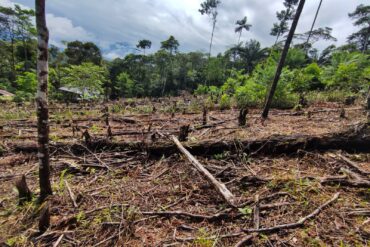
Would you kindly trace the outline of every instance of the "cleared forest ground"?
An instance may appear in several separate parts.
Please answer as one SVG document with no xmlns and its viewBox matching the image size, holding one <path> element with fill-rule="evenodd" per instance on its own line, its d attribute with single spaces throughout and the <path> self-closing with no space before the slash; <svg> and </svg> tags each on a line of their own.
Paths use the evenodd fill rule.
<svg viewBox="0 0 370 247">
<path fill-rule="evenodd" d="M 170 98 L 156 102 L 142 101 L 109 103 L 109 125 L 112 133 L 109 138 L 105 106 L 57 105 L 51 107 L 52 182 L 54 194 L 50 199 L 52 226 L 42 236 L 34 236 L 37 231 L 37 209 L 34 202 L 18 207 L 18 195 L 13 185 L 25 173 L 30 190 L 37 195 L 38 185 L 38 171 L 37 156 L 33 149 L 36 139 L 36 124 L 32 106 L 3 106 L 1 119 L 0 198 L 0 242 L 22 246 L 38 245 L 83 246 L 234 246 L 245 237 L 244 243 L 259 246 L 367 246 L 370 234 L 369 216 L 370 212 L 370 154 L 366 152 L 355 152 L 362 147 L 356 147 L 349 153 L 338 150 L 313 150 L 298 147 L 295 152 L 259 152 L 274 138 L 283 137 L 287 145 L 297 136 L 310 136 L 321 139 L 350 130 L 358 134 L 366 150 L 370 145 L 366 115 L 361 106 L 345 106 L 345 118 L 340 117 L 343 105 L 333 103 L 317 104 L 299 111 L 287 110 L 273 110 L 268 120 L 262 123 L 259 117 L 260 110 L 251 110 L 247 117 L 247 127 L 238 127 L 238 110 L 209 110 L 206 124 L 203 123 L 203 115 L 196 98 L 189 101 L 180 98 Z M 178 134 L 180 126 L 191 125 L 188 141 L 183 143 L 192 154 L 192 147 L 205 143 L 234 143 L 234 147 L 221 152 L 197 151 L 195 157 L 216 179 L 224 184 L 236 198 L 236 207 L 230 206 L 198 171 L 192 167 L 188 159 L 175 149 L 162 148 L 173 144 L 169 136 Z M 257 150 L 248 150 L 242 145 L 245 140 L 263 143 Z M 312 214 L 304 223 L 288 227 L 284 224 L 294 223 Z M 150 147 L 159 147 L 154 155 L 150 155 Z M 87 140 L 82 136 L 87 129 L 91 139 Z M 265 229 L 273 226 L 281 226 L 276 229 Z M 99 140 L 101 145 L 92 145 Z"/>
</svg>

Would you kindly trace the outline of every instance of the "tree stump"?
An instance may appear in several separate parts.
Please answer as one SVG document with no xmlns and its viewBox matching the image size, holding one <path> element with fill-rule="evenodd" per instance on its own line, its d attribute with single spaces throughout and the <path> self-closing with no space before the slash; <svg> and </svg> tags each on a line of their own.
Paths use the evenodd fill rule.
<svg viewBox="0 0 370 247">
<path fill-rule="evenodd" d="M 340 112 L 340 118 L 345 119 L 346 119 L 346 113 L 344 108 L 342 108 Z"/>
<path fill-rule="evenodd" d="M 248 113 L 248 109 L 246 108 L 242 108 L 239 113 L 238 122 L 240 127 L 241 126 L 245 126 L 246 124 L 247 119 L 246 118 Z"/>
<path fill-rule="evenodd" d="M 112 126 L 108 125 L 107 132 L 108 139 L 111 139 L 113 136 L 112 129 L 111 131 L 111 127 Z"/>
<path fill-rule="evenodd" d="M 356 99 L 356 96 L 350 96 L 346 97 L 344 104 L 345 102 L 345 105 L 349 106 L 354 104 Z"/>
<path fill-rule="evenodd" d="M 109 108 L 110 107 L 106 106 L 105 105 L 104 112 L 103 116 L 105 121 L 106 126 L 109 126 L 109 114 L 110 116 L 109 112 Z"/>
<path fill-rule="evenodd" d="M 301 105 L 303 107 L 307 107 L 308 103 L 307 100 L 303 94 L 301 94 L 299 100 L 299 105 Z"/>
<path fill-rule="evenodd" d="M 40 212 L 39 225 L 39 232 L 42 233 L 46 232 L 47 230 L 50 226 L 50 217 L 49 206 L 47 202 L 42 205 L 42 208 Z"/>
<path fill-rule="evenodd" d="M 307 118 L 310 119 L 312 118 L 312 113 L 313 112 L 309 111 L 307 113 Z"/>
<path fill-rule="evenodd" d="M 203 107 L 203 114 L 202 118 L 203 116 L 203 122 L 202 120 L 203 125 L 207 125 L 207 114 L 208 112 L 206 107 Z"/>
<path fill-rule="evenodd" d="M 89 145 L 91 142 L 91 137 L 87 129 L 86 129 L 83 134 L 82 137 L 83 135 L 84 140 L 86 145 Z"/>
<path fill-rule="evenodd" d="M 187 141 L 188 136 L 189 132 L 190 125 L 186 125 L 181 127 L 180 128 L 179 138 L 178 139 L 182 142 Z"/>
<path fill-rule="evenodd" d="M 21 206 L 23 206 L 25 202 L 28 202 L 32 200 L 32 194 L 27 184 L 25 175 L 21 175 L 23 176 L 18 180 L 16 182 L 16 184 L 15 184 L 19 194 L 19 203 L 17 203 Z"/>
</svg>

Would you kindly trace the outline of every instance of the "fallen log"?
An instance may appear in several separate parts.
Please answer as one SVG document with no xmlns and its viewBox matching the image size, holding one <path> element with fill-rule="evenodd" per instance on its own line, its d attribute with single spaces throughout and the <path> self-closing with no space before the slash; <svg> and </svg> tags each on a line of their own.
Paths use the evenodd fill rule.
<svg viewBox="0 0 370 247">
<path fill-rule="evenodd" d="M 331 133 L 318 136 L 300 134 L 290 135 L 274 135 L 270 137 L 254 140 L 236 140 L 209 142 L 202 142 L 189 146 L 184 146 L 189 149 L 193 155 L 211 155 L 225 152 L 226 151 L 235 151 L 236 146 L 244 148 L 238 152 L 258 154 L 276 155 L 285 154 L 293 154 L 300 150 L 313 151 L 317 150 L 321 151 L 334 150 L 343 150 L 349 152 L 370 152 L 370 124 L 363 124 L 361 125 L 357 125 L 343 131 L 336 133 Z M 172 154 L 176 152 L 176 146 L 172 145 L 150 146 L 148 151 L 151 155 L 158 156 L 165 154 Z"/>
<path fill-rule="evenodd" d="M 348 152 L 370 152 L 370 124 L 360 124 L 336 133 L 332 133 L 316 136 L 299 134 L 293 135 L 275 135 L 268 138 L 264 138 L 255 140 L 239 140 L 217 141 L 205 141 L 190 145 L 184 145 L 194 155 L 210 155 L 222 153 L 226 151 L 235 151 L 236 146 L 244 148 L 238 152 L 258 154 L 277 155 L 284 154 L 294 154 L 300 150 L 313 151 L 342 150 Z M 88 149 L 96 151 L 103 151 L 113 150 L 117 151 L 132 150 L 140 152 L 145 151 L 150 155 L 159 157 L 176 153 L 178 149 L 174 143 L 159 143 L 145 144 L 141 142 L 115 142 L 105 139 L 91 140 Z M 14 152 L 37 153 L 37 142 L 16 142 L 7 144 Z M 49 146 L 54 151 L 57 149 L 69 148 L 72 152 L 78 154 L 86 152 L 80 144 L 72 143 L 57 143 Z"/>
</svg>

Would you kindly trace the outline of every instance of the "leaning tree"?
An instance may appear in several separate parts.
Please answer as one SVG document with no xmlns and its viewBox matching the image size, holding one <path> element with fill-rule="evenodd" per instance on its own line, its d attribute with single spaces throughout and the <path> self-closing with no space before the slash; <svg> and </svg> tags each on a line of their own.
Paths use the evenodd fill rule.
<svg viewBox="0 0 370 247">
<path fill-rule="evenodd" d="M 277 85 L 285 62 L 289 49 L 291 43 L 298 23 L 305 3 L 305 0 L 300 0 L 294 19 L 291 27 L 283 50 L 277 67 L 273 82 L 271 86 L 269 94 L 265 103 L 265 106 L 262 114 L 262 118 L 265 119 L 268 117 L 269 110 L 272 103 L 272 102 Z"/>
</svg>

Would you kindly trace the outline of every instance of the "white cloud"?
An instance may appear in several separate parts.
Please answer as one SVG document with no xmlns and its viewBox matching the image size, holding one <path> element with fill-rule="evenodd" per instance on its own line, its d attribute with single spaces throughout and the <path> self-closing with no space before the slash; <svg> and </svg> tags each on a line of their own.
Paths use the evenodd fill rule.
<svg viewBox="0 0 370 247">
<path fill-rule="evenodd" d="M 71 20 L 65 17 L 59 17 L 47 12 L 46 17 L 47 23 L 50 34 L 50 39 L 49 43 L 55 45 L 59 47 L 64 47 L 62 41 L 70 41 L 77 40 L 86 41 L 95 40 L 95 36 L 91 33 L 86 31 L 83 27 L 74 25 Z M 0 0 L 0 5 L 6 7 L 12 7 L 16 4 L 20 5 L 23 9 L 28 9 L 31 7 L 19 3 L 8 0 Z"/>
<path fill-rule="evenodd" d="M 107 52 L 109 53 L 105 53 L 104 56 L 106 58 L 112 60 L 116 58 L 118 58 L 122 56 L 122 55 L 115 52 Z"/>
<path fill-rule="evenodd" d="M 52 14 L 47 14 L 47 24 L 49 29 L 50 35 L 50 43 L 59 47 L 63 47 L 62 41 L 72 41 L 76 40 L 87 41 L 96 40 L 93 34 L 88 32 L 80 26 L 75 26 L 70 19 L 63 17 L 58 17 Z"/>
<path fill-rule="evenodd" d="M 180 41 L 180 51 L 192 51 L 197 50 L 208 51 L 211 29 L 211 24 L 207 16 L 202 16 L 198 10 L 203 0 L 80 0 L 67 0 L 55 1 L 47 1 L 47 12 L 53 17 L 48 17 L 51 40 L 59 45 L 62 40 L 71 40 L 78 39 L 95 41 L 109 57 L 113 57 L 118 54 L 123 55 L 122 51 L 118 52 L 114 49 L 110 49 L 110 45 L 120 42 L 127 42 L 131 47 L 135 47 L 137 41 L 144 38 L 149 39 L 153 42 L 153 47 L 147 52 L 155 52 L 160 46 L 160 42 L 173 35 Z M 219 16 L 214 39 L 214 54 L 222 52 L 237 42 L 237 36 L 234 31 L 236 20 L 247 16 L 249 21 L 253 26 L 249 32 L 243 32 L 242 40 L 256 39 L 260 41 L 264 47 L 274 44 L 275 37 L 270 36 L 270 30 L 276 19 L 276 11 L 281 10 L 283 0 L 221 0 L 222 2 L 219 8 Z M 323 27 L 328 26 L 333 28 L 333 34 L 338 40 L 337 45 L 344 44 L 347 37 L 355 30 L 347 13 L 354 10 L 356 6 L 362 3 L 367 4 L 369 0 L 325 0 L 317 21 L 316 27 Z M 297 32 L 304 32 L 309 30 L 313 20 L 319 0 L 306 1 L 305 8 L 298 26 Z M 0 0 L 0 2 L 17 2 L 33 8 L 33 1 L 27 0 Z M 328 45 L 328 42 L 320 42 L 315 45 L 321 49 Z M 125 48 L 125 52 L 131 51 Z"/>
</svg>

